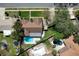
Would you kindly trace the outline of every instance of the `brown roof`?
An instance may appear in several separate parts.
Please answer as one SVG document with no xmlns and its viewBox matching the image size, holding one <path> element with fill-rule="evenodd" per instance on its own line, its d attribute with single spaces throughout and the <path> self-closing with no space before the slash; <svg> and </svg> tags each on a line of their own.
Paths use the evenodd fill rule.
<svg viewBox="0 0 79 59">
<path fill-rule="evenodd" d="M 24 29 L 24 33 L 27 37 L 28 36 L 30 32 L 42 32 L 43 24 L 42 23 L 42 19 L 38 19 L 36 18 L 29 21 L 30 20 L 23 20 L 21 21 L 22 25 L 22 26 Z"/>
<path fill-rule="evenodd" d="M 59 54 L 62 56 L 79 56 L 79 52 L 77 51 L 79 51 L 79 47 L 78 44 L 74 43 L 73 39 L 74 41 L 74 36 L 73 35 L 68 38 L 69 39 L 64 40 L 64 42 L 66 46 L 67 47 L 65 47 L 59 51 Z M 65 48 L 66 48 L 66 49 L 65 50 Z"/>
<path fill-rule="evenodd" d="M 36 19 L 32 21 L 26 20 L 22 20 L 22 27 L 25 28 L 42 28 L 42 20 L 38 19 Z"/>
</svg>

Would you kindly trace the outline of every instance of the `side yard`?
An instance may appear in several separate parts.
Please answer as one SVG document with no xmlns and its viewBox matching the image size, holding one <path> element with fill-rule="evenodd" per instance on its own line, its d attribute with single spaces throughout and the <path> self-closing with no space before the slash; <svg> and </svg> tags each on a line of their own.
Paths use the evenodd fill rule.
<svg viewBox="0 0 79 59">
<path fill-rule="evenodd" d="M 0 42 L 2 42 L 2 40 L 6 40 L 8 44 L 8 50 L 7 52 L 6 50 L 6 55 L 12 55 L 16 55 L 16 50 L 13 45 L 13 40 L 11 36 L 9 37 L 3 37 L 3 35 L 4 34 L 0 33 Z M 1 47 L 0 46 L 0 48 L 1 48 Z M 8 54 L 7 53 L 8 51 Z"/>
<path fill-rule="evenodd" d="M 53 29 L 49 28 L 47 29 L 49 30 L 47 30 L 43 39 L 44 39 L 52 35 L 53 36 L 56 38 L 60 39 L 64 37 L 64 34 L 60 33 Z"/>
</svg>

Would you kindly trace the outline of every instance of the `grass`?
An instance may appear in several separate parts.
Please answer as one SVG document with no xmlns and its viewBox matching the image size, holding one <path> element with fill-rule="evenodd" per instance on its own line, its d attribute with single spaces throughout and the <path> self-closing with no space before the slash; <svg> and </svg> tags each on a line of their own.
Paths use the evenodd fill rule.
<svg viewBox="0 0 79 59">
<path fill-rule="evenodd" d="M 29 18 L 29 11 L 19 11 L 19 15 L 22 19 L 24 17 L 25 18 Z"/>
<path fill-rule="evenodd" d="M 48 31 L 47 30 L 43 39 L 47 38 L 51 35 L 55 37 L 56 38 L 61 39 L 65 36 L 63 34 L 58 32 L 53 29 L 49 28 Z"/>
<path fill-rule="evenodd" d="M 47 30 L 43 39 L 44 40 L 49 37 L 52 36 L 54 36 L 54 38 L 61 39 L 65 36 L 63 34 L 56 31 L 54 29 L 48 28 L 48 32 Z M 48 40 L 44 42 L 46 44 L 47 48 L 53 49 L 51 48 L 53 47 Z"/>
<path fill-rule="evenodd" d="M 31 16 L 34 17 L 43 17 L 44 16 L 44 12 L 42 11 L 31 11 Z"/>
<path fill-rule="evenodd" d="M 43 43 L 47 46 L 48 49 L 52 49 L 52 45 L 51 44 L 48 40 Z"/>
<path fill-rule="evenodd" d="M 19 16 L 19 15 L 18 11 L 6 11 L 9 15 L 10 17 Z"/>
<path fill-rule="evenodd" d="M 11 36 L 9 37 L 3 37 L 3 33 L 0 33 L 0 42 L 4 39 L 7 41 L 9 50 L 8 54 L 11 55 L 16 55 L 16 52 L 14 47 L 13 46 L 13 40 Z M 6 53 L 7 53 L 7 52 L 6 51 Z"/>
<path fill-rule="evenodd" d="M 6 11 L 9 15 L 10 17 L 19 16 L 20 16 L 20 17 L 25 19 L 25 18 L 29 19 L 29 11 Z M 31 17 L 43 17 L 47 19 L 48 17 L 48 11 L 31 11 Z"/>
<path fill-rule="evenodd" d="M 6 41 L 7 40 L 9 47 L 10 53 L 9 51 L 10 55 L 16 55 L 16 50 L 13 45 L 13 40 L 11 36 L 9 37 L 5 37 Z"/>
<path fill-rule="evenodd" d="M 49 37 L 52 36 L 54 36 L 54 38 L 62 39 L 64 36 L 63 34 L 56 31 L 54 29 L 48 28 L 48 32 L 47 30 L 43 39 L 44 40 Z M 52 46 L 53 47 L 49 41 L 49 40 L 45 41 L 44 43 L 47 47 L 48 49 L 52 51 L 53 50 Z"/>
<path fill-rule="evenodd" d="M 0 42 L 1 42 L 3 38 L 3 34 L 1 32 L 0 34 Z"/>
<path fill-rule="evenodd" d="M 31 47 L 33 44 L 24 44 L 23 43 L 22 48 L 26 49 Z"/>
<path fill-rule="evenodd" d="M 29 19 L 29 11 L 6 11 L 9 15 L 10 17 L 19 16 L 22 18 L 27 19 Z"/>
</svg>

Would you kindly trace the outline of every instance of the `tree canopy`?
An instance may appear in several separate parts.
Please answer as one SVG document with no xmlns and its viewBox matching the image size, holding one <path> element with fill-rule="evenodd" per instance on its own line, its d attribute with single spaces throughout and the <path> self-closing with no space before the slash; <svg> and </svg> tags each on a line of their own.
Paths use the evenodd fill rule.
<svg viewBox="0 0 79 59">
<path fill-rule="evenodd" d="M 59 32 L 63 33 L 65 36 L 66 37 L 67 37 L 72 34 L 73 34 L 74 31 L 75 33 L 76 28 L 71 21 L 69 17 L 69 13 L 67 9 L 68 8 L 56 8 L 55 14 L 55 18 L 53 19 L 55 19 L 53 23 L 54 29 L 58 31 Z"/>
<path fill-rule="evenodd" d="M 14 39 L 19 40 L 22 35 L 23 37 L 23 32 L 22 25 L 20 21 L 21 20 L 17 20 L 14 25 L 13 28 L 14 28 L 14 32 L 12 33 L 14 38 Z"/>
</svg>

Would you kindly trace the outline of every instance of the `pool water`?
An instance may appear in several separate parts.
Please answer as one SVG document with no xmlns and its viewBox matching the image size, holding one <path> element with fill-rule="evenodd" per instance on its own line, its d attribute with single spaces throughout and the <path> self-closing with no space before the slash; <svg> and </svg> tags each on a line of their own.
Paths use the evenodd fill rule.
<svg viewBox="0 0 79 59">
<path fill-rule="evenodd" d="M 27 42 L 33 42 L 33 38 L 29 36 L 25 36 L 27 37 L 24 37 L 24 41 Z"/>
</svg>

